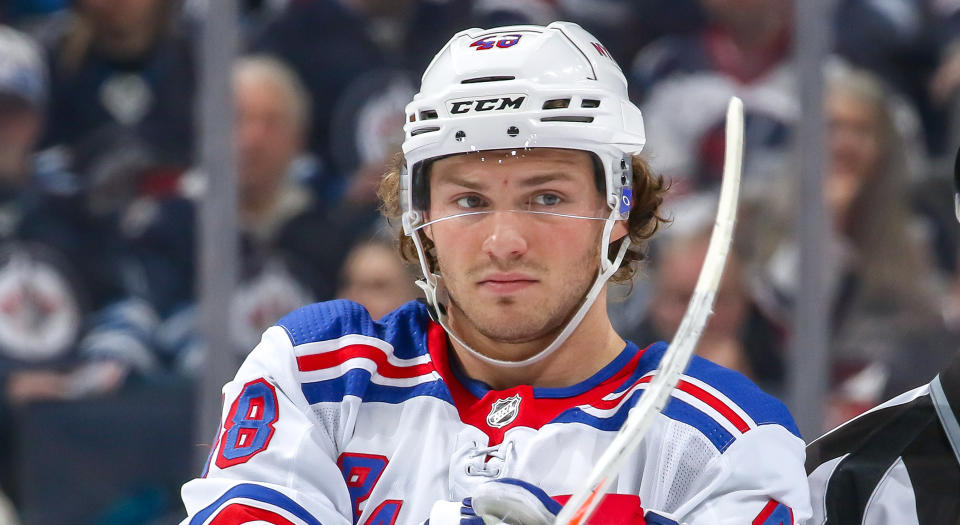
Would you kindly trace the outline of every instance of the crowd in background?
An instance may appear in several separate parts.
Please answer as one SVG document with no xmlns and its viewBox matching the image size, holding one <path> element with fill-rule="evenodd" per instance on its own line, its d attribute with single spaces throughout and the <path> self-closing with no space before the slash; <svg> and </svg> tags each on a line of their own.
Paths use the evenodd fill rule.
<svg viewBox="0 0 960 525">
<path fill-rule="evenodd" d="M 611 293 L 612 314 L 619 332 L 642 346 L 674 334 L 691 294 L 706 248 L 723 160 L 723 119 L 727 98 L 738 94 L 746 106 L 745 181 L 736 244 L 699 354 L 746 374 L 775 394 L 784 394 L 787 344 L 798 285 L 796 231 L 798 167 L 793 146 L 801 113 L 793 48 L 792 0 L 240 0 L 242 51 L 233 68 L 242 278 L 231 304 L 231 332 L 240 362 L 264 329 L 298 305 L 342 296 L 359 301 L 377 317 L 418 295 L 412 283 L 418 269 L 403 266 L 393 246 L 397 228 L 378 218 L 377 181 L 402 144 L 404 111 L 433 52 L 460 29 L 563 19 L 579 23 L 597 36 L 620 63 L 645 119 L 648 142 L 644 155 L 672 184 L 668 205 L 673 222 L 651 246 L 651 262 L 631 286 Z M 195 375 L 203 368 L 204 348 L 196 328 L 196 208 L 204 193 L 203 175 L 196 171 L 197 40 L 207 0 L 5 0 L 0 6 L 0 487 L 17 501 L 16 447 L 10 444 L 17 407 L 109 395 L 158 377 Z M 836 0 L 832 58 L 824 67 L 828 132 L 824 203 L 829 225 L 826 260 L 830 290 L 831 395 L 826 428 L 932 377 L 960 340 L 960 276 L 951 184 L 952 155 L 960 139 L 957 97 L 960 86 L 960 0 Z"/>
</svg>

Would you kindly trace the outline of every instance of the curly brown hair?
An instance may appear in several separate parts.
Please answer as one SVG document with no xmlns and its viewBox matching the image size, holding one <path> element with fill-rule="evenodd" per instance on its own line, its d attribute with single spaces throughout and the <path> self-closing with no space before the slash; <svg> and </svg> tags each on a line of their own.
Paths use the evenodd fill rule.
<svg viewBox="0 0 960 525">
<path fill-rule="evenodd" d="M 660 225 L 668 221 L 662 214 L 661 208 L 668 186 L 661 175 L 654 174 L 647 162 L 637 154 L 632 156 L 633 179 L 633 200 L 628 220 L 628 234 L 631 242 L 620 268 L 611 278 L 611 282 L 628 282 L 636 273 L 640 262 L 646 259 L 647 242 L 656 232 Z M 398 224 L 402 215 L 401 186 L 400 176 L 405 161 L 402 154 L 397 154 L 392 161 L 379 186 L 378 195 L 381 201 L 381 212 L 391 224 Z M 405 235 L 401 230 L 399 234 L 399 249 L 401 257 L 408 263 L 418 264 L 417 252 L 413 240 Z M 420 236 L 428 261 L 429 267 L 432 271 L 436 269 L 436 261 L 433 251 L 433 242 L 425 235 Z M 611 243 L 609 253 L 612 260 L 618 252 L 622 239 Z"/>
</svg>

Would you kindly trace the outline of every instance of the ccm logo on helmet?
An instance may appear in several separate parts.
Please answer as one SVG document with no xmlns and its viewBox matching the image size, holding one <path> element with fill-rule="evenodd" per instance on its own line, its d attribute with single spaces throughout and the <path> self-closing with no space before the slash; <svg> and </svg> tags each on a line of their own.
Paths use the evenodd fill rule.
<svg viewBox="0 0 960 525">
<path fill-rule="evenodd" d="M 471 112 L 497 111 L 512 110 L 519 110 L 526 96 L 520 95 L 515 96 L 509 95 L 503 97 L 499 97 L 479 99 L 470 99 L 458 100 L 449 102 L 451 114 L 463 114 Z"/>
</svg>

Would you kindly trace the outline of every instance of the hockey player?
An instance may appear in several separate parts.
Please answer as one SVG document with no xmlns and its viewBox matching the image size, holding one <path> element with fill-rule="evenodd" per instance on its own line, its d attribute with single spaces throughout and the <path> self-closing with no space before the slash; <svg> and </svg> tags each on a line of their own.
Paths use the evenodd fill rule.
<svg viewBox="0 0 960 525">
<path fill-rule="evenodd" d="M 628 100 L 625 78 L 602 44 L 575 24 L 559 22 L 546 26 L 517 26 L 459 32 L 437 55 L 423 76 L 420 92 L 407 107 L 403 164 L 385 176 L 381 190 L 386 214 L 403 222 L 401 252 L 421 265 L 426 303 L 411 302 L 375 322 L 359 304 L 343 301 L 315 304 L 294 312 L 269 329 L 226 388 L 223 420 L 205 473 L 182 488 L 190 524 L 260 522 L 334 525 L 503 522 L 547 525 L 596 462 L 642 394 L 667 346 L 661 342 L 642 349 L 614 333 L 605 310 L 605 281 L 630 277 L 644 243 L 657 229 L 664 185 L 636 155 L 645 142 L 640 111 Z M 695 358 L 670 402 L 601 503 L 597 515 L 606 523 L 708 524 L 725 523 L 794 524 L 810 516 L 803 467 L 803 443 L 787 410 L 740 375 Z"/>
<path fill-rule="evenodd" d="M 814 515 L 811 524 L 932 525 L 960 523 L 960 423 L 960 353 L 931 382 L 899 395 L 832 430 L 809 444 L 807 465 Z M 960 221 L 960 149 L 955 163 L 956 215 Z"/>
</svg>

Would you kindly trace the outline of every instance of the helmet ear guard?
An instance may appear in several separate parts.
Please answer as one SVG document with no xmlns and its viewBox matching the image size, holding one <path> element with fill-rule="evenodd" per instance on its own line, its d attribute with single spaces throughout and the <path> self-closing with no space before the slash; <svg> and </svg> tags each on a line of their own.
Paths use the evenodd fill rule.
<svg viewBox="0 0 960 525">
<path fill-rule="evenodd" d="M 402 212 L 401 219 L 403 230 L 405 235 L 412 236 L 415 230 L 415 225 L 421 221 L 421 215 L 412 204 L 412 197 L 413 193 L 411 187 L 413 178 L 409 172 L 405 161 L 400 169 L 400 199 Z"/>
<path fill-rule="evenodd" d="M 633 198 L 632 186 L 633 184 L 633 154 L 624 154 L 623 156 L 611 171 L 611 183 L 608 184 L 609 194 L 614 200 L 608 202 L 611 208 L 617 211 L 617 220 L 628 220 Z"/>
</svg>

